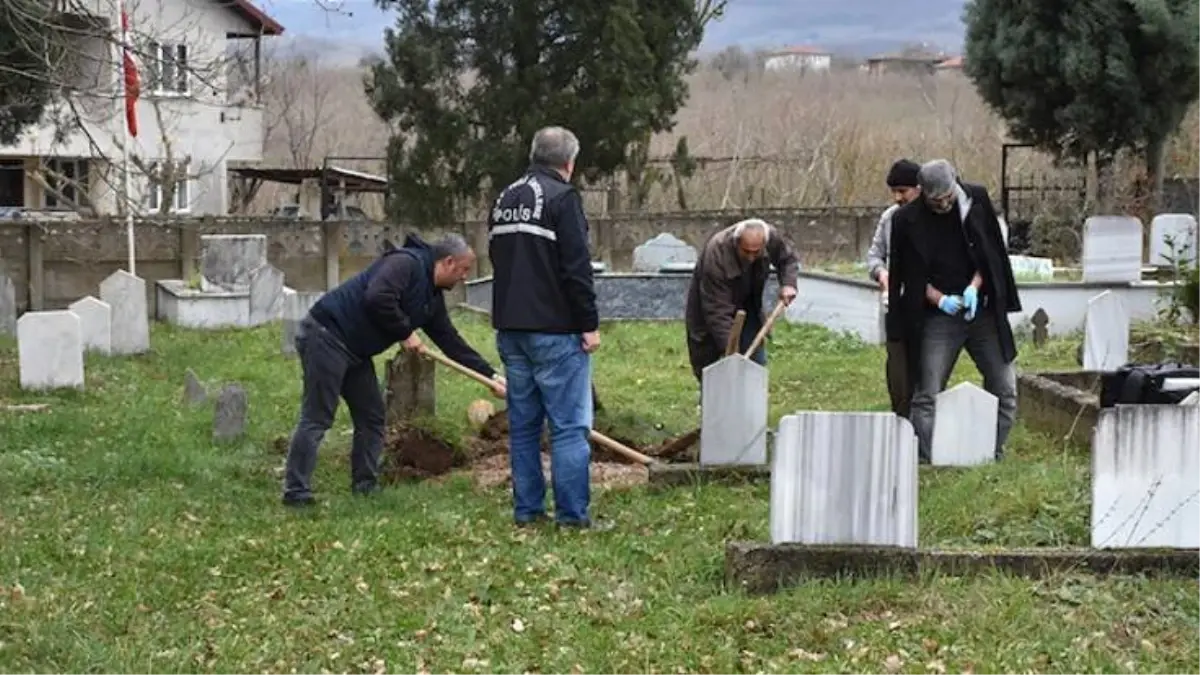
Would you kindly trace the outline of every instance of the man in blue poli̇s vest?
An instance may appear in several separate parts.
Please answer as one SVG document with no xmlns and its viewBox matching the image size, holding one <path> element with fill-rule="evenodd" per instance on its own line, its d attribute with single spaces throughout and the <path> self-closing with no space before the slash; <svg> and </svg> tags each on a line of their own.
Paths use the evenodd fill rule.
<svg viewBox="0 0 1200 675">
<path fill-rule="evenodd" d="M 562 526 L 590 527 L 590 447 L 588 439 L 593 421 L 590 354 L 599 347 L 598 318 L 588 242 L 588 226 L 579 192 L 569 183 L 580 146 L 575 134 L 558 126 L 538 131 L 533 138 L 528 173 L 500 192 L 489 218 L 489 254 L 494 269 L 492 321 L 497 333 L 497 346 L 508 378 L 507 410 L 510 426 L 510 456 L 515 522 L 521 526 L 545 520 L 545 484 L 540 454 L 542 424 L 549 420 L 552 447 L 551 464 L 556 520 Z"/>
<path fill-rule="evenodd" d="M 425 348 L 415 330 L 421 329 L 450 358 L 495 381 L 494 394 L 504 397 L 505 381 L 479 354 L 464 341 L 451 322 L 442 293 L 467 278 L 476 256 L 462 238 L 452 234 L 431 245 L 410 234 L 401 248 L 389 250 L 361 272 L 325 294 L 300 323 L 295 343 L 303 372 L 303 395 L 299 421 L 290 442 L 287 458 L 283 502 L 288 505 L 306 505 L 315 502 L 310 485 L 320 443 L 333 421 L 339 397 L 345 399 L 354 427 L 351 454 L 352 490 L 365 495 L 377 488 L 377 470 L 385 432 L 385 406 L 372 359 L 398 342 L 407 350 L 421 351 Z"/>
</svg>

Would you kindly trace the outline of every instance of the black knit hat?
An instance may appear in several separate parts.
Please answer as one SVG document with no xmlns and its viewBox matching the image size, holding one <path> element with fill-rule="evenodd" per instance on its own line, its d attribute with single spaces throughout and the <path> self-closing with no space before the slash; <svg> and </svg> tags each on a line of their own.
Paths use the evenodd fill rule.
<svg viewBox="0 0 1200 675">
<path fill-rule="evenodd" d="M 895 162 L 890 169 L 887 176 L 887 185 L 891 188 L 914 187 L 918 186 L 918 174 L 920 170 L 920 165 L 908 159 L 902 159 Z"/>
</svg>

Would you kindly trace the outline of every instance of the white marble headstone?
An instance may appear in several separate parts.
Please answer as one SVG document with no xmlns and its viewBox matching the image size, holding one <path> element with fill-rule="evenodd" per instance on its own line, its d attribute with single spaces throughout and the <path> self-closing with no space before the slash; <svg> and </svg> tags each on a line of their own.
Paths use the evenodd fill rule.
<svg viewBox="0 0 1200 675">
<path fill-rule="evenodd" d="M 15 286 L 11 279 L 4 274 L 0 274 L 0 335 L 16 335 L 17 309 Z"/>
<path fill-rule="evenodd" d="M 145 281 L 125 270 L 118 270 L 100 283 L 100 299 L 111 307 L 111 353 L 118 355 L 140 354 L 148 351 L 150 346 L 146 286 Z"/>
<path fill-rule="evenodd" d="M 1124 366 L 1128 359 L 1130 320 L 1128 312 L 1120 296 L 1110 291 L 1105 291 L 1089 300 L 1085 317 L 1083 369 L 1089 371 L 1112 371 Z"/>
<path fill-rule="evenodd" d="M 707 366 L 702 373 L 702 416 L 700 446 L 700 465 L 764 465 L 767 461 L 766 435 L 768 426 L 768 370 L 740 354 L 733 354 Z"/>
<path fill-rule="evenodd" d="M 931 464 L 939 466 L 975 466 L 993 462 L 995 457 L 998 411 L 998 397 L 970 382 L 963 382 L 937 395 L 931 453 Z"/>
<path fill-rule="evenodd" d="M 634 248 L 632 269 L 636 272 L 658 272 L 666 263 L 690 263 L 694 264 L 697 260 L 697 252 L 695 248 L 670 233 L 662 233 Z"/>
<path fill-rule="evenodd" d="M 1148 256 L 1150 265 L 1161 266 L 1168 266 L 1172 264 L 1168 258 L 1173 256 L 1183 259 L 1179 261 L 1195 261 L 1197 256 L 1197 222 L 1195 217 L 1190 214 L 1159 214 L 1152 219 Z M 1168 244 L 1168 238 L 1172 240 L 1174 251 Z"/>
<path fill-rule="evenodd" d="M 282 321 L 282 353 L 287 354 L 294 354 L 296 350 L 294 341 L 298 330 L 298 325 L 312 307 L 324 293 L 320 292 L 299 292 L 286 286 L 283 291 L 283 296 L 281 313 Z"/>
<path fill-rule="evenodd" d="M 251 272 L 249 283 L 249 305 L 250 325 L 255 326 L 272 321 L 279 318 L 282 306 L 284 282 L 284 273 L 268 263 L 261 266 Z"/>
<path fill-rule="evenodd" d="M 107 355 L 111 353 L 112 339 L 112 326 L 111 307 L 106 303 L 92 296 L 87 296 L 69 305 L 68 309 L 77 315 L 80 320 L 83 345 L 85 349 Z"/>
<path fill-rule="evenodd" d="M 1142 238 L 1143 232 L 1142 223 L 1138 218 L 1130 216 L 1091 216 L 1085 221 L 1083 235 L 1082 273 L 1084 282 L 1130 282 L 1139 280 L 1141 276 L 1143 243 Z"/>
<path fill-rule="evenodd" d="M 1200 548 L 1200 407 L 1172 405 L 1118 405 L 1100 410 L 1092 445 L 1093 466 L 1092 477 L 1091 543 L 1093 548 L 1139 548 L 1143 547 Z"/>
<path fill-rule="evenodd" d="M 784 416 L 780 421 L 772 461 L 770 492 L 770 530 L 772 543 L 867 545 L 911 547 L 917 546 L 918 468 L 917 438 L 910 422 L 892 413 L 804 412 Z"/>
<path fill-rule="evenodd" d="M 20 317 L 17 328 L 18 350 L 19 384 L 22 389 L 38 391 L 62 388 L 82 389 L 84 385 L 84 364 L 81 326 L 79 317 L 68 310 L 27 312 Z"/>
<path fill-rule="evenodd" d="M 206 292 L 245 292 L 249 289 L 251 272 L 267 263 L 268 244 L 266 234 L 226 234 L 224 235 L 204 235 L 200 236 L 201 262 L 201 291 Z"/>
</svg>

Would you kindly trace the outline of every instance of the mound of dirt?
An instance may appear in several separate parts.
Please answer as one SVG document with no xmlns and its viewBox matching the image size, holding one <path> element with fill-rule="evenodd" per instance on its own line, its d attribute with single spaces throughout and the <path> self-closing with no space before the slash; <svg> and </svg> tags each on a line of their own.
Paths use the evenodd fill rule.
<svg viewBox="0 0 1200 675">
<path fill-rule="evenodd" d="M 464 458 L 449 444 L 423 429 L 401 425 L 397 425 L 388 430 L 385 440 L 381 470 L 383 481 L 389 483 L 409 479 L 418 479 L 442 475 L 464 464 Z"/>
</svg>

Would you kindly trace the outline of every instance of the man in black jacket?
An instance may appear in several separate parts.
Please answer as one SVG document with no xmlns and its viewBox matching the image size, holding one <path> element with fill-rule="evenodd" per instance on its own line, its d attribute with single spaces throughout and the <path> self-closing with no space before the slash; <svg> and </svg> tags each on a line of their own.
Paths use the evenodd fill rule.
<svg viewBox="0 0 1200 675">
<path fill-rule="evenodd" d="M 402 247 L 389 250 L 360 273 L 324 294 L 300 323 L 295 341 L 303 373 L 303 395 L 299 420 L 288 449 L 283 500 L 288 505 L 312 504 L 314 500 L 310 485 L 320 443 L 333 421 L 339 397 L 345 399 L 354 427 L 351 454 L 352 490 L 365 494 L 375 490 L 379 457 L 385 432 L 385 409 L 372 358 L 397 343 L 410 350 L 421 351 L 425 348 L 416 332 L 419 328 L 450 358 L 493 380 L 495 396 L 504 397 L 505 381 L 477 352 L 467 344 L 451 322 L 442 293 L 467 278 L 476 256 L 461 237 L 451 234 L 431 246 L 411 233 Z"/>
<path fill-rule="evenodd" d="M 497 347 L 507 375 L 507 411 L 510 427 L 510 458 L 515 521 L 520 526 L 545 519 L 545 485 L 540 453 L 540 436 L 544 422 L 549 421 L 552 447 L 551 461 L 556 522 L 563 526 L 590 527 L 590 448 L 588 437 L 593 421 L 590 354 L 599 347 L 598 321 L 588 240 L 588 225 L 580 194 L 570 183 L 580 143 L 573 133 L 559 126 L 540 129 L 532 140 L 529 170 L 499 194 L 489 217 L 489 254 L 494 269 L 492 321 L 497 333 Z"/>
<path fill-rule="evenodd" d="M 1017 410 L 1015 360 L 1017 352 L 1007 313 L 1022 311 L 1011 266 L 995 210 L 984 186 L 960 183 L 953 167 L 943 159 L 924 163 L 917 178 L 922 195 L 893 213 L 889 267 L 889 310 L 886 317 L 888 340 L 903 340 L 914 385 L 910 417 L 918 438 L 921 461 L 930 461 L 936 396 L 942 391 L 964 346 L 982 375 L 984 388 L 999 399 L 995 457 L 1000 459 Z"/>
</svg>

